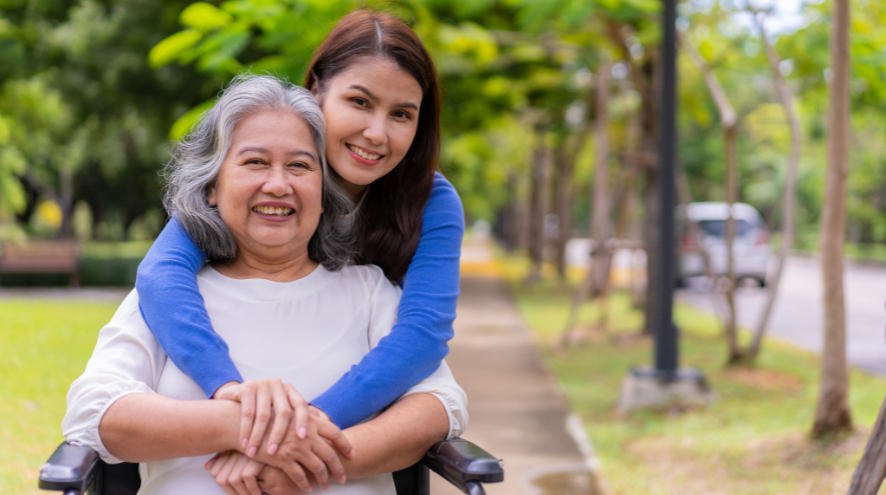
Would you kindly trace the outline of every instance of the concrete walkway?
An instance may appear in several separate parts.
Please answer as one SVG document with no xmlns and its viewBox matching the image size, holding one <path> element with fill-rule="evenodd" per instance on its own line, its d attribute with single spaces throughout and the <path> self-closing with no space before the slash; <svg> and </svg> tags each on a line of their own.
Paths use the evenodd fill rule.
<svg viewBox="0 0 886 495">
<path fill-rule="evenodd" d="M 454 339 L 450 344 L 451 351 L 447 360 L 457 380 L 466 390 L 469 400 L 469 425 L 464 437 L 504 460 L 505 482 L 487 485 L 486 493 L 490 495 L 553 495 L 557 494 L 586 495 L 596 494 L 595 484 L 588 471 L 588 464 L 578 445 L 568 431 L 570 421 L 574 430 L 581 430 L 575 417 L 570 418 L 569 409 L 540 355 L 535 342 L 518 313 L 504 282 L 494 275 L 470 275 L 471 270 L 465 270 L 468 274 L 463 276 Z M 453 495 L 459 492 L 434 475 L 431 492 L 435 495 Z M 466 251 L 462 258 L 472 258 Z"/>
</svg>

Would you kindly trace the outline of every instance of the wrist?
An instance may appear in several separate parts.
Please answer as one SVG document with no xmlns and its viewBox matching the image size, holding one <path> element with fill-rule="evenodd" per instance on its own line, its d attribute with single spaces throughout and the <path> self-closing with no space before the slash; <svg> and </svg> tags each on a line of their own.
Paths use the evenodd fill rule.
<svg viewBox="0 0 886 495">
<path fill-rule="evenodd" d="M 211 399 L 217 399 L 219 395 L 222 390 L 232 386 L 239 385 L 240 383 L 241 382 L 234 381 L 230 381 L 226 383 L 225 383 L 218 387 L 212 395 Z"/>
</svg>

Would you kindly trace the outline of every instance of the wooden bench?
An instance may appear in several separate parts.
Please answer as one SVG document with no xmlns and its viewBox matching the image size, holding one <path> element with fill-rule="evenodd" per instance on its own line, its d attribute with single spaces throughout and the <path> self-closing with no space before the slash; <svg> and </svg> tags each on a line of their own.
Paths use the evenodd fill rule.
<svg viewBox="0 0 886 495">
<path fill-rule="evenodd" d="M 4 242 L 0 248 L 0 274 L 7 273 L 50 273 L 71 274 L 70 287 L 79 287 L 79 273 L 80 245 L 78 241 L 62 240 L 41 240 L 39 241 L 29 241 L 24 243 Z"/>
</svg>

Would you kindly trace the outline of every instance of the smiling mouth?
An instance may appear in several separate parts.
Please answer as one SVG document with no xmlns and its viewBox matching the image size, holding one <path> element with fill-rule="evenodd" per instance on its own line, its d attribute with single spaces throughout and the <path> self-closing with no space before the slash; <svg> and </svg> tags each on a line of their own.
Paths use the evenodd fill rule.
<svg viewBox="0 0 886 495">
<path fill-rule="evenodd" d="M 367 160 L 376 160 L 380 159 L 383 155 L 374 154 L 368 153 L 357 147 L 350 144 L 346 144 L 349 150 L 361 157 Z"/>
<path fill-rule="evenodd" d="M 251 209 L 258 213 L 263 215 L 278 216 L 289 216 L 294 213 L 294 209 L 287 207 L 258 206 L 256 206 Z"/>
</svg>

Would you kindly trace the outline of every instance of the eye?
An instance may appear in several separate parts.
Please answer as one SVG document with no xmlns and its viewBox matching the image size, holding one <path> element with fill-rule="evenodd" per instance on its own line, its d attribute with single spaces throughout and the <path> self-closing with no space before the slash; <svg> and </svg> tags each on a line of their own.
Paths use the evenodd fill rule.
<svg viewBox="0 0 886 495">
<path fill-rule="evenodd" d="M 251 165 L 263 165 L 264 163 L 261 159 L 257 158 L 250 158 L 244 162 L 244 164 Z"/>
<path fill-rule="evenodd" d="M 412 115 L 407 112 L 403 111 L 395 111 L 393 114 L 394 117 L 400 119 L 410 119 Z"/>
<path fill-rule="evenodd" d="M 288 167 L 291 168 L 295 168 L 307 170 L 311 170 L 312 168 L 308 163 L 300 161 L 297 162 L 289 163 Z"/>
<path fill-rule="evenodd" d="M 351 99 L 351 101 L 355 103 L 356 105 L 364 107 L 368 107 L 369 105 L 368 101 L 363 98 L 356 97 Z"/>
</svg>

